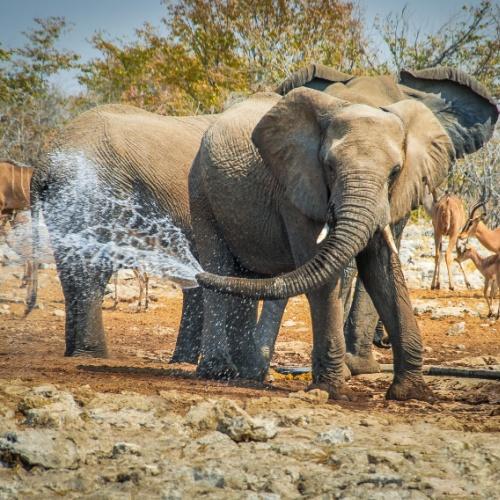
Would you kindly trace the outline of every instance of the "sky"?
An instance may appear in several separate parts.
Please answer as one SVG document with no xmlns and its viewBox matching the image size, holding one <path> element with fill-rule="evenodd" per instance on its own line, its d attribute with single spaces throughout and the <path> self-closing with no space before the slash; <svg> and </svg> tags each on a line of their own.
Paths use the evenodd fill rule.
<svg viewBox="0 0 500 500">
<path fill-rule="evenodd" d="M 72 30 L 63 36 L 60 45 L 81 55 L 84 61 L 97 55 L 88 41 L 97 30 L 103 30 L 114 38 L 134 39 L 134 29 L 146 22 L 159 25 L 161 17 L 165 15 L 165 7 L 160 0 L 0 0 L 0 41 L 3 46 L 10 47 L 21 46 L 24 42 L 22 32 L 30 29 L 33 25 L 33 17 L 63 16 L 73 24 Z M 407 3 L 412 23 L 424 32 L 436 30 L 455 13 L 459 11 L 464 2 L 473 5 L 479 4 L 481 0 L 358 0 L 364 15 L 368 34 L 376 40 L 378 36 L 373 28 L 373 21 L 377 15 L 383 18 L 390 12 L 399 12 Z M 74 73 L 66 73 L 57 77 L 55 83 L 68 92 L 74 92 L 79 89 Z"/>
</svg>

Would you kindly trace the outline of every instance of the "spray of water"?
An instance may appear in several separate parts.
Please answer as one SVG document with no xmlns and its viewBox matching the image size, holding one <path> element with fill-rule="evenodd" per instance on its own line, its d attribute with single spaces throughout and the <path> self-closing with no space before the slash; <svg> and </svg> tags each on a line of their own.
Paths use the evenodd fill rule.
<svg viewBox="0 0 500 500">
<path fill-rule="evenodd" d="M 145 196 L 140 186 L 119 176 L 113 177 L 113 172 L 106 172 L 94 162 L 81 153 L 58 151 L 50 156 L 50 171 L 65 181 L 58 183 L 56 195 L 48 196 L 48 221 L 52 243 L 63 250 L 62 259 L 72 263 L 82 260 L 91 265 L 109 265 L 115 271 L 121 268 L 139 268 L 155 276 L 169 278 L 187 287 L 197 286 L 195 275 L 202 270 L 190 249 L 189 243 L 181 229 L 175 225 L 170 217 L 151 196 Z"/>
</svg>

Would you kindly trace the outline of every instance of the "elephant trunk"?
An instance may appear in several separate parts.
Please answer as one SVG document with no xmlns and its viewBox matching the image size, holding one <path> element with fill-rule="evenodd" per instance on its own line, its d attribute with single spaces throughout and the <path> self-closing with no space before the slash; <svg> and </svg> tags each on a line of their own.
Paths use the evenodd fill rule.
<svg viewBox="0 0 500 500">
<path fill-rule="evenodd" d="M 335 213 L 336 222 L 334 227 L 323 242 L 319 252 L 310 260 L 295 270 L 280 276 L 264 279 L 251 279 L 221 276 L 208 273 L 201 273 L 195 277 L 200 285 L 206 288 L 224 293 L 256 299 L 266 299 L 271 300 L 282 299 L 302 294 L 321 287 L 336 278 L 348 264 L 367 244 L 377 227 L 374 206 L 379 206 L 373 189 L 359 188 L 354 192 L 348 195 L 344 195 L 342 205 Z"/>
</svg>

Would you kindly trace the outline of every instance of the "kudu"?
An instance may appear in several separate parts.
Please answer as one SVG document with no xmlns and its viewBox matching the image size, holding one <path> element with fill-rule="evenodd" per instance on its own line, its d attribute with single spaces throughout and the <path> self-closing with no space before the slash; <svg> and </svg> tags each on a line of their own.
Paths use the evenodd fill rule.
<svg viewBox="0 0 500 500">
<path fill-rule="evenodd" d="M 499 288 L 500 282 L 500 254 L 496 253 L 485 257 L 481 257 L 475 248 L 466 243 L 462 251 L 458 250 L 456 259 L 459 263 L 469 259 L 473 261 L 476 267 L 484 277 L 485 282 L 484 285 L 483 293 L 488 306 L 488 317 L 493 316 L 493 302 Z M 498 320 L 500 316 L 500 300 L 499 298 L 498 308 L 496 316 Z"/>
<path fill-rule="evenodd" d="M 444 236 L 447 236 L 449 240 L 445 255 L 445 259 L 448 273 L 449 285 L 449 290 L 454 290 L 453 277 L 452 279 L 451 266 L 453 261 L 452 252 L 456 245 L 460 231 L 464 224 L 466 219 L 465 210 L 461 199 L 456 196 L 446 193 L 440 197 L 438 197 L 436 190 L 431 190 L 426 182 L 423 200 L 423 207 L 431 218 L 434 230 L 435 252 L 435 264 L 432 282 L 431 289 L 440 289 L 440 268 L 442 257 L 442 241 Z M 460 261 L 458 263 L 464 277 L 465 285 L 470 289 L 470 284 Z"/>
<path fill-rule="evenodd" d="M 457 244 L 457 250 L 460 251 L 464 249 L 470 237 L 472 236 L 476 237 L 481 244 L 487 249 L 497 254 L 500 254 L 500 227 L 492 230 L 487 227 L 483 220 L 486 214 L 484 210 L 485 206 L 485 201 L 480 201 L 474 205 L 467 220 L 460 233 Z M 480 212 L 481 207 L 483 210 Z"/>
</svg>

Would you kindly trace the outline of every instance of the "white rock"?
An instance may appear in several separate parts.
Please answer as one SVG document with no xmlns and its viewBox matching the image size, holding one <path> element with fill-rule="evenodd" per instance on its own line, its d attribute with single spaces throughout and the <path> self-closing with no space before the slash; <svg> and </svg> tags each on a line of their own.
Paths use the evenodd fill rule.
<svg viewBox="0 0 500 500">
<path fill-rule="evenodd" d="M 114 444 L 112 452 L 112 457 L 115 458 L 121 455 L 128 454 L 139 456 L 141 455 L 141 449 L 139 445 L 133 443 L 123 442 L 118 442 Z"/>
<path fill-rule="evenodd" d="M 237 442 L 244 441 L 265 441 L 274 437 L 277 433 L 276 423 L 274 421 L 261 418 L 253 418 L 233 401 L 224 399 L 219 400 L 211 400 L 197 404 L 191 408 L 186 416 L 186 423 L 193 428 L 203 431 L 210 430 L 216 430 L 228 435 L 232 439 Z"/>
<path fill-rule="evenodd" d="M 348 427 L 333 427 L 327 431 L 319 433 L 316 438 L 316 442 L 329 445 L 333 445 L 353 442 L 354 434 L 352 428 Z"/>
<path fill-rule="evenodd" d="M 14 433 L 10 432 L 5 434 L 0 439 L 0 460 L 6 463 L 14 466 L 18 463 L 22 463 L 29 466 L 41 466 L 48 469 L 58 469 L 62 468 L 73 469 L 78 467 L 79 457 L 77 448 L 73 440 L 62 437 L 57 432 L 48 430 L 28 429 Z"/>
<path fill-rule="evenodd" d="M 60 391 L 51 385 L 37 386 L 28 392 L 21 401 L 18 406 L 19 411 L 25 415 L 27 424 L 33 426 L 59 428 L 69 425 L 80 425 L 82 410 L 69 392 L 64 391 Z"/>
<path fill-rule="evenodd" d="M 449 336 L 454 336 L 459 335 L 465 332 L 465 322 L 460 322 L 453 325 L 448 329 L 447 334 Z"/>
</svg>

